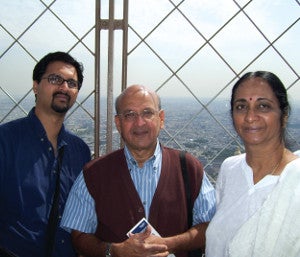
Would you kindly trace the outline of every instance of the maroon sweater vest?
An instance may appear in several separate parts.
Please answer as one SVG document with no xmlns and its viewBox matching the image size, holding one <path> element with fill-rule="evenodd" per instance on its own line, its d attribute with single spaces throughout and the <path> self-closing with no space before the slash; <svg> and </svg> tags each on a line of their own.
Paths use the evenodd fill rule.
<svg viewBox="0 0 300 257">
<path fill-rule="evenodd" d="M 83 172 L 86 184 L 89 192 L 95 201 L 95 205 L 98 221 L 98 226 L 95 234 L 100 240 L 108 242 L 120 242 L 127 239 L 126 233 L 141 219 L 145 216 L 144 208 L 131 178 L 127 165 L 123 148 L 112 153 L 94 160 L 87 164 Z M 149 221 L 162 237 L 171 236 L 185 232 L 188 228 L 186 198 L 180 163 L 178 150 L 162 147 L 162 165 L 160 178 L 151 204 L 149 216 Z M 193 203 L 199 194 L 202 182 L 203 170 L 201 163 L 190 154 L 186 154 L 186 163 L 191 185 L 191 197 Z M 187 256 L 186 253 L 177 253 L 176 256 Z"/>
</svg>

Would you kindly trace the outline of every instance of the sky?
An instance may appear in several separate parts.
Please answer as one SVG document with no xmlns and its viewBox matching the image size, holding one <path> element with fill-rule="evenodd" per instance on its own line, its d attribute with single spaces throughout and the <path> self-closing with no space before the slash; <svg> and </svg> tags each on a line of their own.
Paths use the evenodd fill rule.
<svg viewBox="0 0 300 257">
<path fill-rule="evenodd" d="M 143 84 L 157 90 L 162 96 L 208 98 L 228 98 L 236 76 L 247 71 L 260 70 L 268 70 L 274 72 L 283 82 L 287 88 L 292 101 L 300 101 L 300 53 L 299 49 L 300 37 L 300 9 L 298 0 L 255 0 L 251 1 L 241 0 L 184 0 L 129 0 L 128 62 L 127 85 L 136 84 Z M 85 66 L 84 82 L 80 95 L 85 96 L 94 90 L 94 67 L 95 31 L 93 27 L 95 23 L 95 2 L 91 0 L 60 0 L 54 1 L 22 0 L 0 1 L 0 90 L 0 96 L 6 94 L 17 96 L 26 94 L 32 87 L 32 72 L 35 62 L 51 51 L 68 51 Z M 113 82 L 114 92 L 119 93 L 121 86 L 121 67 L 122 31 L 116 30 L 114 37 L 114 77 Z M 101 50 L 100 88 L 102 96 L 106 95 L 107 75 L 107 46 L 108 36 L 106 30 L 102 30 L 100 38 Z M 115 19 L 122 19 L 122 0 L 117 0 L 115 4 Z M 108 19 L 108 0 L 102 2 L 101 19 Z"/>
</svg>

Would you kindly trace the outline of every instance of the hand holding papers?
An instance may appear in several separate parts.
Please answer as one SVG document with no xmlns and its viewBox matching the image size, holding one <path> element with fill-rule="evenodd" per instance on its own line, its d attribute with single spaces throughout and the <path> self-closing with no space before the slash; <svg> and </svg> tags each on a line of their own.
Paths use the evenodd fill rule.
<svg viewBox="0 0 300 257">
<path fill-rule="evenodd" d="M 145 231 L 148 226 L 148 224 L 151 228 L 151 233 L 156 236 L 160 236 L 159 234 L 149 222 L 149 221 L 144 218 L 143 218 L 129 231 L 128 230 L 127 236 L 130 237 L 130 235 L 138 233 L 141 233 Z M 168 257 L 175 257 L 175 255 L 173 254 L 169 254 Z"/>
</svg>

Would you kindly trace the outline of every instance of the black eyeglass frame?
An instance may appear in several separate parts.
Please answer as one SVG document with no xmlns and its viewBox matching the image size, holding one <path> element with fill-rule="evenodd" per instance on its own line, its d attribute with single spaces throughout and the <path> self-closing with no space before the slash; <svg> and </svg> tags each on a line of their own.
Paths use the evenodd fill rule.
<svg viewBox="0 0 300 257">
<path fill-rule="evenodd" d="M 81 85 L 80 82 L 73 79 L 65 79 L 59 75 L 55 74 L 51 74 L 46 77 L 40 78 L 43 79 L 47 79 L 48 81 L 51 85 L 55 85 L 59 86 L 63 84 L 65 82 L 67 82 L 68 88 L 73 89 L 77 89 L 79 90 Z"/>
</svg>

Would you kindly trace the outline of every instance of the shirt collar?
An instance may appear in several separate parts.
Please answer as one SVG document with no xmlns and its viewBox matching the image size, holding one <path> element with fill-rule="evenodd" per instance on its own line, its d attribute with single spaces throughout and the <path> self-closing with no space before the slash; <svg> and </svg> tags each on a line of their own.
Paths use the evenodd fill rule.
<svg viewBox="0 0 300 257">
<path fill-rule="evenodd" d="M 157 142 L 155 150 L 153 156 L 152 156 L 145 162 L 153 162 L 153 166 L 158 166 L 160 163 L 162 154 L 162 150 L 159 142 L 157 139 Z M 125 156 L 127 163 L 129 169 L 133 166 L 138 164 L 130 152 L 127 146 L 125 144 L 124 150 Z"/>
<path fill-rule="evenodd" d="M 45 130 L 41 122 L 35 113 L 35 108 L 34 106 L 28 114 L 28 118 L 33 129 L 38 138 L 43 139 L 47 139 L 47 135 Z M 62 124 L 62 127 L 59 133 L 58 138 L 58 148 L 60 148 L 65 145 L 67 145 L 67 143 L 64 139 L 66 134 L 66 132 L 64 124 Z"/>
</svg>

